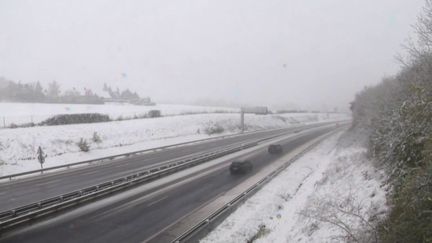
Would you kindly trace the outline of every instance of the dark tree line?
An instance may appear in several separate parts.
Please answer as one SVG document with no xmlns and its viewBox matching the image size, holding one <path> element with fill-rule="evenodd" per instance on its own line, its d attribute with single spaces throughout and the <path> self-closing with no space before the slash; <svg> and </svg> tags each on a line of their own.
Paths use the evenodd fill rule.
<svg viewBox="0 0 432 243">
<path fill-rule="evenodd" d="M 119 88 L 116 88 L 116 90 L 113 90 L 109 85 L 105 84 L 104 83 L 103 91 L 108 92 L 108 93 L 112 99 L 116 99 L 133 100 L 139 100 L 140 98 L 140 96 L 135 92 L 133 92 L 128 89 L 122 91 L 121 92 Z"/>
<path fill-rule="evenodd" d="M 75 88 L 62 92 L 59 85 L 56 81 L 49 83 L 47 88 L 43 87 L 40 82 L 32 83 L 24 83 L 11 81 L 4 78 L 0 78 L 0 101 L 23 102 L 59 103 L 93 104 L 103 104 L 103 99 L 97 95 L 91 90 L 85 88 L 83 92 L 81 92 Z"/>
<path fill-rule="evenodd" d="M 109 85 L 104 84 L 103 91 L 107 92 L 111 99 L 105 99 L 94 93 L 91 89 L 85 88 L 81 90 L 74 88 L 68 90 L 62 91 L 59 84 L 55 81 L 51 82 L 45 88 L 40 82 L 30 83 L 26 83 L 16 82 L 0 77 L 0 101 L 21 102 L 59 103 L 84 104 L 102 104 L 106 101 L 113 101 L 128 102 L 133 104 L 148 105 L 154 105 L 150 98 L 142 98 L 135 92 L 130 91 L 129 89 L 121 90 L 117 87 L 114 91 Z"/>
</svg>

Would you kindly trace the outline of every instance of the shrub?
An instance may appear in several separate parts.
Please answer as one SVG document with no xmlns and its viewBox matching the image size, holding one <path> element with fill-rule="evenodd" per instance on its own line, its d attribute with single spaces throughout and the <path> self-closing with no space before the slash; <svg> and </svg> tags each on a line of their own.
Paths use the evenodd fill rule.
<svg viewBox="0 0 432 243">
<path fill-rule="evenodd" d="M 405 177 L 393 199 L 393 207 L 391 212 L 387 219 L 382 223 L 380 228 L 381 242 L 387 242 L 391 243 L 396 242 L 432 242 L 432 168 L 432 162 L 429 162 L 428 168 L 413 170 L 407 175 Z"/>
<path fill-rule="evenodd" d="M 101 137 L 99 136 L 97 132 L 94 132 L 92 137 L 92 141 L 95 143 L 101 143 L 102 141 Z"/>
<path fill-rule="evenodd" d="M 210 125 L 204 129 L 204 132 L 208 135 L 219 134 L 224 132 L 226 130 L 219 124 L 212 124 Z"/>
<path fill-rule="evenodd" d="M 264 237 L 270 233 L 271 233 L 271 230 L 267 228 L 265 224 L 261 224 L 260 226 L 259 224 L 258 231 L 248 240 L 246 241 L 249 243 L 249 242 L 251 243 L 257 241 L 259 239 Z"/>
<path fill-rule="evenodd" d="M 86 139 L 80 138 L 80 140 L 77 144 L 78 148 L 79 146 L 80 151 L 84 152 L 88 152 L 90 151 L 90 147 L 89 144 L 88 144 Z"/>
<path fill-rule="evenodd" d="M 36 124 L 32 122 L 28 123 L 18 124 L 20 125 L 13 123 L 12 122 L 9 126 L 9 128 L 13 129 L 20 128 L 25 128 L 32 127 L 36 126 Z"/>
<path fill-rule="evenodd" d="M 50 126 L 55 125 L 63 125 L 72 124 L 89 123 L 106 122 L 110 121 L 110 119 L 108 115 L 101 114 L 97 113 L 85 113 L 81 114 L 65 114 L 57 115 L 53 117 L 49 118 L 39 124 L 42 125 L 46 125 Z"/>
<path fill-rule="evenodd" d="M 161 111 L 159 110 L 150 110 L 148 113 L 148 117 L 151 118 L 161 117 Z"/>
<path fill-rule="evenodd" d="M 350 194 L 341 198 L 333 198 L 329 195 L 322 196 L 319 198 L 314 198 L 306 208 L 298 213 L 311 221 L 312 225 L 317 225 L 320 223 L 328 224 L 340 230 L 340 234 L 332 237 L 337 242 L 378 243 L 378 233 L 377 228 L 373 219 L 378 216 L 377 212 L 371 211 L 372 205 L 363 204 L 361 200 L 357 200 L 355 196 L 350 193 Z"/>
</svg>

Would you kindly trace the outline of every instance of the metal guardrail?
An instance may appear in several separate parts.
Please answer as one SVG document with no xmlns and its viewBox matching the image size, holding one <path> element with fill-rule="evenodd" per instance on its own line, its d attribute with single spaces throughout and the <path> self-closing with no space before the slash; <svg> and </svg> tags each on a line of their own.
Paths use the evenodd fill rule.
<svg viewBox="0 0 432 243">
<path fill-rule="evenodd" d="M 172 243 L 195 242 L 199 240 L 197 236 L 203 231 L 213 223 L 216 221 L 221 222 L 223 218 L 228 216 L 228 213 L 235 209 L 243 202 L 248 198 L 258 191 L 259 189 L 270 181 L 289 166 L 293 162 L 300 158 L 306 153 L 315 147 L 326 138 L 330 136 L 340 129 L 337 129 L 331 132 L 330 132 L 317 141 L 310 145 L 302 151 L 289 160 L 281 166 L 259 181 L 247 189 L 239 195 L 229 202 L 225 204 L 207 217 L 182 234 L 172 241 Z"/>
<path fill-rule="evenodd" d="M 158 167 L 150 168 L 142 171 L 138 171 L 133 174 L 85 188 L 47 199 L 0 213 L 0 232 L 31 220 L 57 212 L 60 210 L 72 207 L 85 201 L 94 200 L 108 194 L 134 186 L 144 182 L 147 182 L 160 177 L 171 174 L 180 170 L 194 166 L 216 158 L 248 148 L 255 146 L 259 143 L 256 141 L 241 145 L 233 146 L 229 146 L 221 150 L 203 154 L 193 158 L 188 158 L 177 161 L 171 161 L 171 163 L 166 163 Z"/>
</svg>

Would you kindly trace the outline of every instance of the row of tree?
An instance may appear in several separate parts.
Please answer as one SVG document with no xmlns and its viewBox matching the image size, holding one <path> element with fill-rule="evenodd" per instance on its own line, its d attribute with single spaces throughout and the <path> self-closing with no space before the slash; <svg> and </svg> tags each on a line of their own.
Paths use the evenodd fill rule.
<svg viewBox="0 0 432 243">
<path fill-rule="evenodd" d="M 103 99 L 97 95 L 90 89 L 85 88 L 82 93 L 75 88 L 62 92 L 58 83 L 54 81 L 48 84 L 46 89 L 40 82 L 32 83 L 24 83 L 11 81 L 4 78 L 0 78 L 0 101 L 25 102 L 59 103 L 74 103 L 97 104 L 103 104 Z"/>
<path fill-rule="evenodd" d="M 378 86 L 366 88 L 357 95 L 352 105 L 354 127 L 366 131 L 368 135 L 368 145 L 370 154 L 381 165 L 388 170 L 390 177 L 389 183 L 394 187 L 390 199 L 392 207 L 389 217 L 380 224 L 380 242 L 432 242 L 432 1 L 428 0 L 423 12 L 415 29 L 418 35 L 418 42 L 407 45 L 409 56 L 403 59 L 403 68 L 399 74 L 394 77 L 384 79 Z"/>
<path fill-rule="evenodd" d="M 102 104 L 105 100 L 93 92 L 91 89 L 85 88 L 81 91 L 74 88 L 62 92 L 59 84 L 56 81 L 50 82 L 46 88 L 39 82 L 33 83 L 26 83 L 16 82 L 0 77 L 0 101 L 25 102 L 59 103 L 71 103 L 94 104 Z M 136 103 L 142 100 L 138 94 L 127 89 L 120 91 L 119 87 L 114 90 L 108 85 L 104 83 L 103 91 L 107 92 L 112 100 L 116 101 L 126 101 L 132 103 Z M 148 99 L 147 104 L 151 100 L 147 98 Z"/>
<path fill-rule="evenodd" d="M 140 98 L 140 97 L 136 92 L 132 92 L 128 89 L 122 91 L 121 92 L 119 88 L 116 88 L 116 90 L 113 90 L 109 85 L 105 84 L 104 83 L 103 91 L 107 92 L 113 100 L 114 99 L 120 99 L 133 101 L 134 100 L 139 100 Z"/>
</svg>

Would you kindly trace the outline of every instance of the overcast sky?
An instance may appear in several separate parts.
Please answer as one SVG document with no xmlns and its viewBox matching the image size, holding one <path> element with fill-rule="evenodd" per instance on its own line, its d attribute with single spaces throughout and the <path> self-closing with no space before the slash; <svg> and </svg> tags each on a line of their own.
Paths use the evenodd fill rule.
<svg viewBox="0 0 432 243">
<path fill-rule="evenodd" d="M 65 88 L 87 86 L 101 91 L 104 82 L 123 88 L 131 88 L 143 95 L 149 95 L 158 102 L 193 102 L 197 100 L 222 100 L 229 102 L 318 109 L 348 106 L 355 94 L 365 86 L 379 82 L 383 76 L 395 74 L 400 67 L 394 56 L 402 50 L 401 46 L 412 33 L 412 26 L 425 0 L 153 0 L 27 0 L 0 0 L 0 75 L 9 79 L 27 82 L 56 80 Z"/>
</svg>

